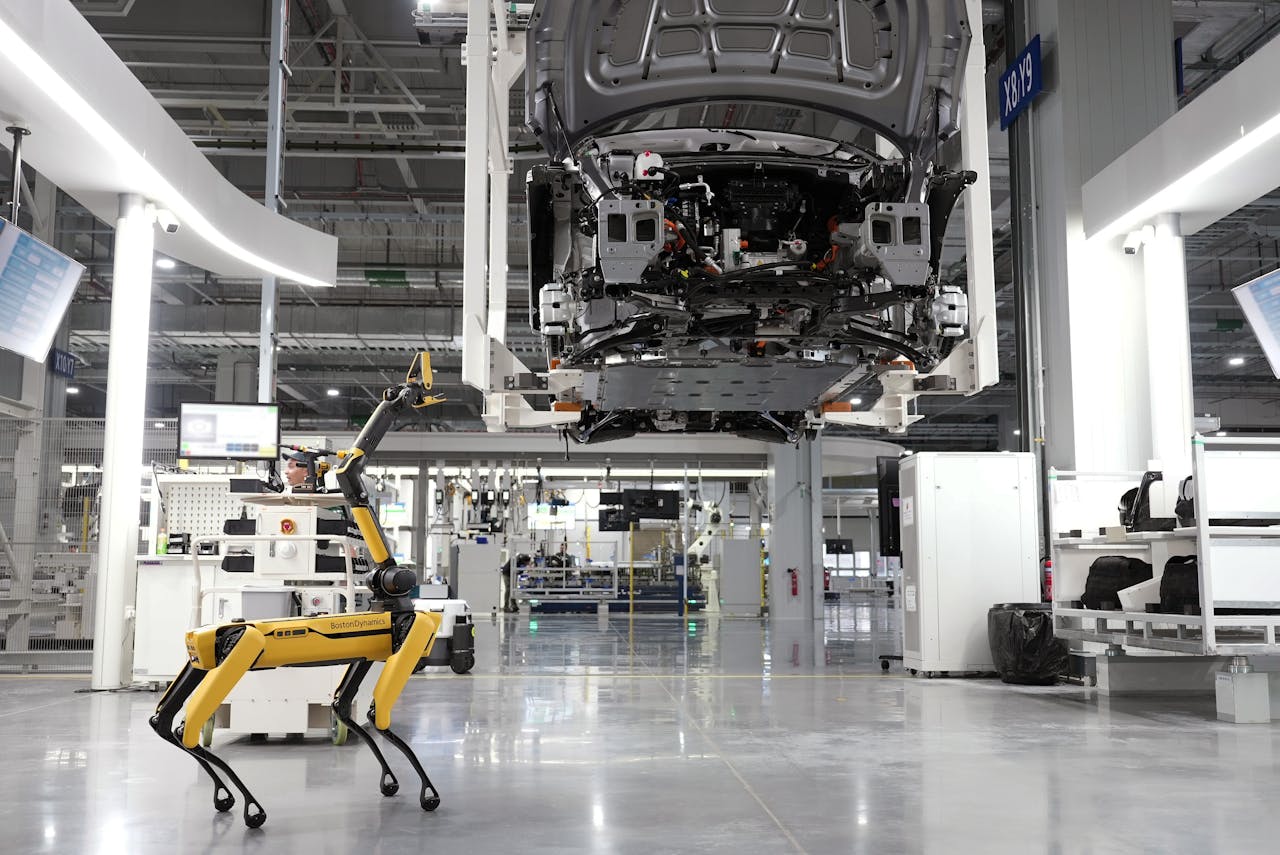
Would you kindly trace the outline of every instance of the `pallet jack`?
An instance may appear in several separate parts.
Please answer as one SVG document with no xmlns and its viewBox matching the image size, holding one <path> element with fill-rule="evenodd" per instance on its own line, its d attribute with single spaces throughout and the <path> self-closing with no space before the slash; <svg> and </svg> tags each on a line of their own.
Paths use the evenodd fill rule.
<svg viewBox="0 0 1280 855">
<path fill-rule="evenodd" d="M 445 399 L 429 395 L 432 376 L 427 352 L 417 355 L 403 383 L 389 388 L 334 474 L 375 565 L 363 578 L 370 593 L 370 609 L 363 613 L 250 621 L 240 620 L 197 628 L 186 635 L 188 662 L 166 691 L 148 723 L 164 739 L 193 757 L 214 783 L 214 807 L 219 813 L 231 810 L 236 799 L 217 772 L 221 772 L 244 797 L 243 820 L 250 829 L 264 825 L 266 812 L 227 763 L 199 744 L 201 729 L 246 672 L 288 667 L 346 664 L 347 669 L 333 697 L 334 717 L 368 744 L 381 768 L 380 791 L 385 796 L 395 795 L 400 785 L 371 735 L 353 719 L 351 709 L 361 682 L 376 661 L 387 663 L 374 688 L 367 720 L 380 735 L 403 753 L 421 780 L 419 803 L 424 812 L 437 809 L 440 797 L 411 747 L 390 730 L 391 712 L 412 673 L 423 662 L 429 662 L 444 615 L 415 610 L 410 594 L 418 583 L 415 571 L 397 565 L 372 511 L 361 475 L 369 457 L 403 410 L 426 408 Z M 453 633 L 452 656 L 473 651 L 473 627 L 470 633 Z M 175 728 L 174 720 L 185 703 L 185 720 Z"/>
</svg>

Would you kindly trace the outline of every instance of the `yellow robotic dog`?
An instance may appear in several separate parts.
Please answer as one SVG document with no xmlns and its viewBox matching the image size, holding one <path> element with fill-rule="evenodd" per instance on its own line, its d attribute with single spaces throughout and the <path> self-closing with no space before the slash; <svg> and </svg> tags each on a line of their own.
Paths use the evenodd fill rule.
<svg viewBox="0 0 1280 855">
<path fill-rule="evenodd" d="M 215 769 L 220 770 L 243 795 L 245 825 L 256 829 L 266 821 L 265 811 L 226 762 L 199 745 L 200 730 L 247 671 L 288 667 L 345 664 L 349 665 L 335 693 L 333 708 L 336 717 L 368 745 L 382 768 L 380 790 L 384 796 L 395 795 L 400 785 L 370 734 L 351 718 L 351 708 L 361 682 L 375 661 L 387 663 L 374 688 L 367 721 L 408 759 L 421 781 L 420 805 L 426 812 L 438 808 L 440 797 L 410 746 L 390 730 L 391 711 L 419 661 L 429 656 L 441 621 L 441 615 L 415 611 L 408 595 L 418 581 L 413 570 L 397 566 L 379 526 L 375 522 L 361 477 L 368 456 L 405 408 L 421 409 L 444 400 L 430 396 L 431 373 L 428 353 L 416 357 L 403 384 L 389 389 L 334 473 L 376 566 L 363 579 L 371 595 L 371 611 L 353 614 L 229 623 L 198 628 L 185 636 L 189 661 L 161 699 L 149 724 L 160 736 L 194 757 L 215 784 L 214 807 L 219 812 L 231 810 L 236 800 Z M 185 702 L 185 721 L 175 729 L 172 723 Z"/>
</svg>

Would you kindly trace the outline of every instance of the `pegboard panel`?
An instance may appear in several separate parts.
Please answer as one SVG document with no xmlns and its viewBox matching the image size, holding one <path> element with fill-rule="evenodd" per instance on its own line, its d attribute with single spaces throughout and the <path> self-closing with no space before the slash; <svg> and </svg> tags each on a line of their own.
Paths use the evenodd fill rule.
<svg viewBox="0 0 1280 855">
<path fill-rule="evenodd" d="M 258 508 L 244 503 L 239 496 L 230 492 L 230 476 L 161 476 L 159 483 L 163 493 L 166 529 L 170 533 L 188 533 L 198 538 L 222 535 L 224 520 L 239 518 L 244 511 L 249 518 L 258 518 Z"/>
</svg>

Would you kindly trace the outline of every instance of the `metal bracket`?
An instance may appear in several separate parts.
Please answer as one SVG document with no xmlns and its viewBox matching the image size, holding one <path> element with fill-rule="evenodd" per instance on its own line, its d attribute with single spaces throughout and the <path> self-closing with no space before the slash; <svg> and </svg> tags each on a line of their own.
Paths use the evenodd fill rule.
<svg viewBox="0 0 1280 855">
<path fill-rule="evenodd" d="M 531 373 L 504 377 L 504 390 L 510 392 L 534 393 L 539 392 L 549 392 L 549 385 L 546 377 Z"/>
<path fill-rule="evenodd" d="M 957 380 L 952 376 L 946 375 L 932 375 L 914 379 L 914 389 L 918 392 L 952 392 L 957 390 Z"/>
</svg>

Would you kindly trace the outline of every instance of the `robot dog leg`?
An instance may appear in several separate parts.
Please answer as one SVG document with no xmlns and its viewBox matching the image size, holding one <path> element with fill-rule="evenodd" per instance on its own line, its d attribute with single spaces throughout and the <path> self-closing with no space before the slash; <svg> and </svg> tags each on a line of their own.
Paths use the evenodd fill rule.
<svg viewBox="0 0 1280 855">
<path fill-rule="evenodd" d="M 198 670 L 187 664 L 162 697 L 155 714 L 149 720 L 150 726 L 161 738 L 194 757 L 214 783 L 214 807 L 219 812 L 229 811 L 235 805 L 235 798 L 207 760 L 195 753 L 187 751 L 180 738 L 174 735 L 173 723 L 177 713 L 190 695 L 204 678 L 207 672 Z"/>
<path fill-rule="evenodd" d="M 391 796 L 398 792 L 399 784 L 377 744 L 365 729 L 352 718 L 352 707 L 362 681 L 371 668 L 373 662 L 367 660 L 350 663 L 336 691 L 333 706 L 334 714 L 348 729 L 356 734 L 370 749 L 381 767 L 380 791 L 385 796 Z"/>
<path fill-rule="evenodd" d="M 392 709 L 403 691 L 419 660 L 429 654 L 439 627 L 439 618 L 435 615 L 413 612 L 396 616 L 401 625 L 409 628 L 403 640 L 387 659 L 385 668 L 374 688 L 374 698 L 368 713 L 368 722 L 406 757 L 421 780 L 420 805 L 424 811 L 433 811 L 441 804 L 439 795 L 411 747 L 390 729 Z"/>
<path fill-rule="evenodd" d="M 265 638 L 256 627 L 248 625 L 237 625 L 226 628 L 217 641 L 219 663 L 213 668 L 203 671 L 189 664 L 162 699 L 150 725 L 164 738 L 194 757 L 215 781 L 215 808 L 220 811 L 229 810 L 234 804 L 234 797 L 218 795 L 227 788 L 210 767 L 214 766 L 223 772 L 244 798 L 244 823 L 251 828 L 260 827 L 266 820 L 265 810 L 227 763 L 199 745 L 200 730 L 238 682 L 250 669 L 265 648 Z M 178 707 L 190 696 L 184 723 L 167 734 Z"/>
</svg>

